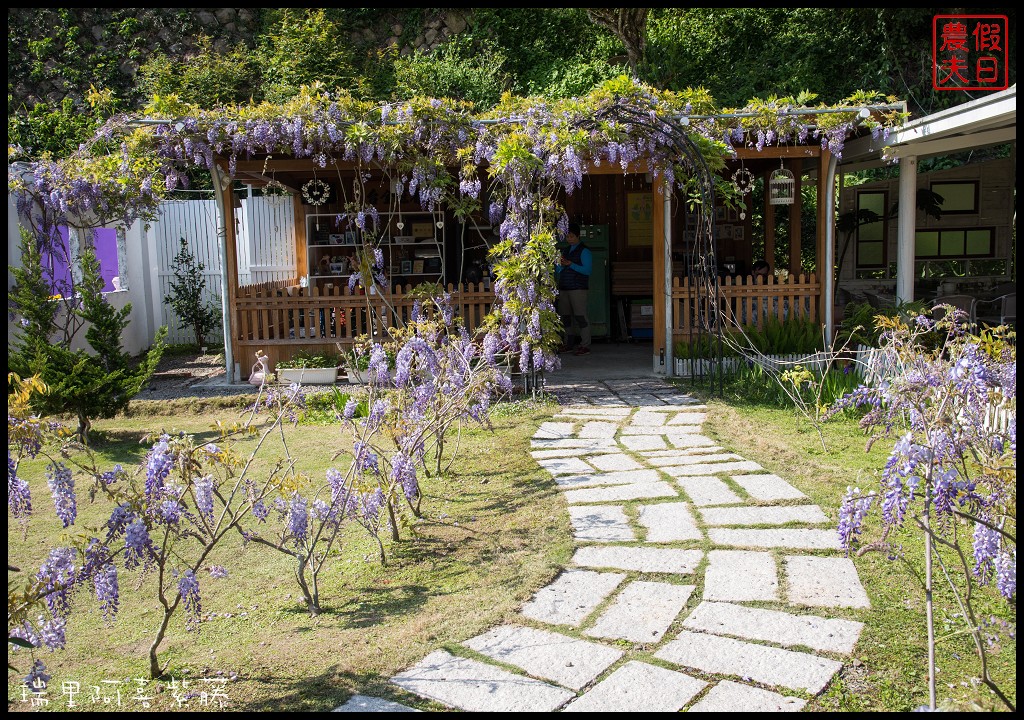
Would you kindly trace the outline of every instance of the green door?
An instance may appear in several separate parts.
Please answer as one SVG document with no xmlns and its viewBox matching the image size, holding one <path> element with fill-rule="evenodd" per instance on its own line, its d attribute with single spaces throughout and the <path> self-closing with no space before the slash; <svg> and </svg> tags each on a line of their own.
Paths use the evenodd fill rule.
<svg viewBox="0 0 1024 720">
<path fill-rule="evenodd" d="M 588 318 L 594 339 L 610 337 L 609 255 L 609 225 L 581 225 L 581 240 L 592 252 L 592 272 L 589 283 L 588 302 Z"/>
</svg>

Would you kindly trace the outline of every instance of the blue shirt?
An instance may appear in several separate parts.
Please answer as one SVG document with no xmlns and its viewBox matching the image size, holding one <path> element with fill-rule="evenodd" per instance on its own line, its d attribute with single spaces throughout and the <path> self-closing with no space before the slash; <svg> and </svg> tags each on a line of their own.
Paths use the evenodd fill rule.
<svg viewBox="0 0 1024 720">
<path fill-rule="evenodd" d="M 568 266 L 564 266 L 560 263 L 555 267 L 558 273 L 567 268 L 571 269 L 583 275 L 589 276 L 592 272 L 592 254 L 589 248 L 583 246 L 579 259 L 579 263 L 572 263 Z M 575 247 L 569 246 L 563 254 L 567 256 L 571 255 Z"/>
</svg>

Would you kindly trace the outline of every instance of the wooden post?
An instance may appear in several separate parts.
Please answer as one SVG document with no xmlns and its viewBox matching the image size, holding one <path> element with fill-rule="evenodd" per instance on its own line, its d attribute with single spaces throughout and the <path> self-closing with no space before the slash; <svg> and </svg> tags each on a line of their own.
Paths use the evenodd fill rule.
<svg viewBox="0 0 1024 720">
<path fill-rule="evenodd" d="M 764 229 L 765 233 L 764 242 L 764 260 L 768 262 L 773 273 L 776 269 L 775 264 L 775 216 L 774 205 L 770 204 L 769 191 L 769 179 L 772 171 L 769 171 L 764 174 Z"/>
<path fill-rule="evenodd" d="M 293 193 L 292 198 L 294 213 L 294 237 L 296 256 L 296 265 L 294 278 L 298 279 L 308 274 L 307 239 L 306 228 L 307 226 L 304 207 L 301 194 Z"/>
<path fill-rule="evenodd" d="M 834 215 L 830 210 L 835 202 L 835 197 L 829 196 L 829 188 L 834 187 L 829 181 L 829 168 L 832 153 L 827 149 L 823 149 L 819 158 L 819 164 L 817 190 L 817 219 L 815 269 L 820 288 L 818 316 L 823 319 L 831 317 L 831 313 L 826 313 L 827 304 L 835 302 L 831 297 L 832 277 L 834 273 L 834 268 L 826 266 L 826 260 L 829 256 L 825 245 L 827 238 L 832 237 L 833 233 L 827 231 L 826 224 L 833 221 Z"/>
<path fill-rule="evenodd" d="M 790 244 L 789 255 L 789 271 L 791 275 L 797 276 L 802 272 L 801 251 L 802 170 L 802 161 L 798 158 L 788 162 L 789 168 L 795 179 L 795 190 L 794 201 L 790 208 L 789 239 Z"/>
<path fill-rule="evenodd" d="M 660 358 L 666 347 L 665 321 L 667 308 L 665 306 L 665 221 L 663 209 L 664 203 L 663 177 L 655 177 L 652 186 L 652 234 L 653 284 L 653 354 L 652 358 L 653 368 L 656 372 L 660 370 Z"/>
</svg>

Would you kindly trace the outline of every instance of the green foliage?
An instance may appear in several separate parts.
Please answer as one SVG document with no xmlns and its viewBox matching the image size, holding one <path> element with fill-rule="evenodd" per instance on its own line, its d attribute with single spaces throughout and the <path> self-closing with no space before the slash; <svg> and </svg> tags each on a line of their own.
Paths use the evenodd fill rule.
<svg viewBox="0 0 1024 720">
<path fill-rule="evenodd" d="M 338 417 L 342 415 L 348 403 L 354 396 L 335 387 L 330 387 L 327 391 L 309 393 L 305 395 L 304 403 L 305 407 L 300 417 L 300 421 L 305 424 L 332 424 L 338 422 Z M 356 399 L 356 407 L 353 415 L 354 419 L 368 417 L 369 411 L 367 400 L 365 396 Z"/>
<path fill-rule="evenodd" d="M 206 335 L 220 324 L 221 310 L 214 305 L 212 301 L 206 301 L 202 298 L 206 288 L 206 281 L 203 273 L 206 267 L 191 253 L 186 238 L 180 238 L 181 247 L 174 259 L 172 267 L 174 279 L 170 281 L 171 291 L 163 300 L 176 312 L 180 321 L 179 327 L 191 329 L 196 336 L 196 347 L 201 349 L 206 346 Z"/>
<path fill-rule="evenodd" d="M 804 317 L 791 317 L 781 320 L 775 316 L 770 316 L 764 323 L 762 327 L 748 326 L 744 329 L 744 337 L 749 347 L 761 353 L 782 355 L 799 354 L 810 354 L 823 350 L 825 345 L 821 325 L 817 321 Z"/>
<path fill-rule="evenodd" d="M 40 157 L 48 154 L 54 157 L 64 157 L 72 153 L 84 142 L 92 136 L 101 121 L 90 111 L 75 104 L 70 98 L 66 98 L 57 105 L 37 103 L 30 110 L 23 107 L 8 115 L 8 144 L 21 149 L 13 155 L 9 155 L 9 161 Z"/>
<path fill-rule="evenodd" d="M 256 58 L 265 81 L 264 94 L 269 102 L 282 102 L 297 96 L 302 86 L 316 83 L 330 90 L 341 89 L 354 92 L 360 84 L 360 74 L 355 66 L 352 47 L 348 42 L 348 34 L 346 28 L 335 23 L 320 9 L 309 11 L 300 9 L 283 11 L 279 21 L 262 40 Z"/>
<path fill-rule="evenodd" d="M 226 53 L 218 53 L 213 46 L 213 40 L 204 34 L 198 40 L 196 53 L 183 58 L 176 58 L 164 53 L 158 53 L 149 58 L 139 69 L 139 88 L 149 96 L 160 95 L 177 95 L 181 100 L 206 108 L 245 102 L 252 100 L 258 102 L 262 100 L 262 86 L 257 56 L 241 44 Z"/>
<path fill-rule="evenodd" d="M 283 360 L 276 363 L 275 367 L 279 369 L 283 368 L 288 369 L 337 368 L 341 363 L 341 356 L 337 354 L 327 353 L 320 354 L 303 349 L 298 351 L 288 360 Z"/>
<path fill-rule="evenodd" d="M 906 317 L 911 314 L 922 314 L 927 310 L 922 300 L 910 303 L 902 303 L 898 306 L 878 308 L 873 308 L 869 303 L 848 303 L 845 309 L 843 318 L 837 331 L 837 343 L 878 347 L 881 334 L 884 328 L 880 321 L 884 318 L 892 318 Z"/>
<path fill-rule="evenodd" d="M 9 296 L 14 309 L 26 321 L 16 329 L 8 368 L 22 378 L 36 376 L 49 387 L 48 393 L 33 395 L 31 402 L 34 410 L 42 415 L 73 414 L 79 421 L 77 433 L 82 442 L 87 442 L 92 419 L 112 417 L 125 408 L 152 375 L 162 355 L 166 328 L 160 328 L 150 349 L 138 364 L 123 349 L 121 340 L 131 311 L 130 304 L 118 311 L 104 299 L 102 292 L 104 284 L 93 247 L 87 242 L 80 257 L 82 280 L 75 289 L 80 305 L 72 312 L 89 325 L 84 337 L 93 351 L 72 350 L 67 342 L 51 340 L 57 332 L 59 306 L 48 291 L 40 292 L 46 285 L 39 253 L 22 232 L 22 267 L 10 269 L 16 281 Z"/>
<path fill-rule="evenodd" d="M 487 109 L 497 104 L 503 92 L 510 90 L 511 80 L 503 68 L 507 61 L 502 52 L 488 46 L 475 53 L 468 42 L 455 39 L 428 53 L 416 52 L 406 58 L 398 57 L 395 61 L 395 95 L 397 99 L 410 99 L 415 96 L 432 97 L 444 97 L 472 102 L 480 109 Z"/>
</svg>

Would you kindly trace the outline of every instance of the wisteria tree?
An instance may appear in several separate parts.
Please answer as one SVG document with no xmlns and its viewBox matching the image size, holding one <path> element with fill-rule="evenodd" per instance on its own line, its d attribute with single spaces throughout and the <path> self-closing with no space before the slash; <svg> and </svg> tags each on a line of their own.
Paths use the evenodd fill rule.
<svg viewBox="0 0 1024 720">
<path fill-rule="evenodd" d="M 982 680 L 1012 710 L 1015 703 L 989 676 L 981 622 L 972 603 L 972 586 L 994 583 L 1002 599 L 1015 604 L 1016 518 L 1016 347 L 1005 328 L 983 336 L 971 335 L 964 313 L 946 305 L 944 318 L 936 322 L 923 314 L 905 320 L 877 318 L 883 329 L 880 366 L 886 369 L 875 384 L 862 386 L 835 404 L 835 411 L 850 407 L 867 407 L 860 425 L 873 432 L 873 439 L 896 439 L 875 490 L 848 489 L 840 510 L 839 536 L 846 552 L 880 550 L 896 558 L 901 551 L 894 536 L 905 526 L 923 533 L 925 549 L 925 591 L 928 646 L 930 708 L 936 708 L 936 680 L 933 593 L 935 564 L 949 586 L 980 659 Z M 871 509 L 881 509 L 879 537 L 865 544 L 860 537 Z M 934 333 L 940 333 L 944 340 L 934 351 Z"/>
</svg>

